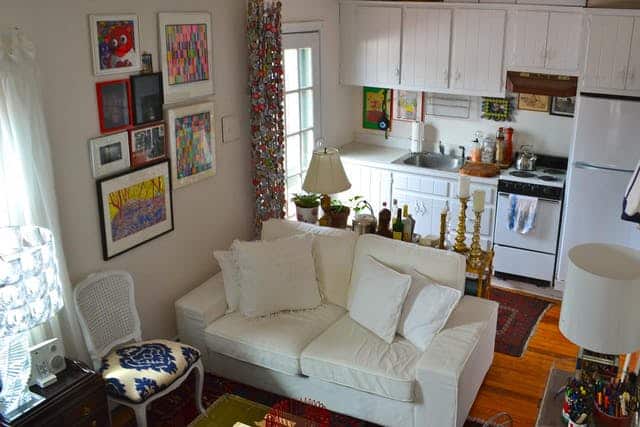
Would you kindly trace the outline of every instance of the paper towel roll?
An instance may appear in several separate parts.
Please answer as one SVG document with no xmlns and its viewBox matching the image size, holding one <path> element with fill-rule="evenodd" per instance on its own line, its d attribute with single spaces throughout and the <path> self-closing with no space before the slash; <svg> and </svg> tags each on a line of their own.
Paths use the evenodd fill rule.
<svg viewBox="0 0 640 427">
<path fill-rule="evenodd" d="M 423 134 L 422 130 L 423 126 L 422 122 L 415 121 L 411 123 L 411 152 L 422 152 L 422 142 Z"/>
</svg>

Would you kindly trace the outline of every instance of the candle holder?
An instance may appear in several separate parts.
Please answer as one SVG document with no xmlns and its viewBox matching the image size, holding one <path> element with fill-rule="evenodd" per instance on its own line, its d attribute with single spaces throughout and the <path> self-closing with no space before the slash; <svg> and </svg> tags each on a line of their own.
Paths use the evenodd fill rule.
<svg viewBox="0 0 640 427">
<path fill-rule="evenodd" d="M 483 252 L 481 248 L 480 241 L 480 235 L 481 221 L 482 211 L 475 212 L 475 217 L 474 230 L 468 260 L 470 266 L 474 269 L 478 269 L 482 267 L 483 259 Z"/>
<path fill-rule="evenodd" d="M 465 243 L 466 235 L 466 211 L 469 197 L 459 197 L 460 203 L 459 221 L 457 226 L 456 233 L 455 244 L 453 248 L 454 251 L 460 253 L 465 253 L 468 249 Z"/>
<path fill-rule="evenodd" d="M 447 219 L 448 213 L 443 211 L 440 215 L 440 233 L 438 249 L 445 249 L 445 244 L 447 229 Z"/>
</svg>

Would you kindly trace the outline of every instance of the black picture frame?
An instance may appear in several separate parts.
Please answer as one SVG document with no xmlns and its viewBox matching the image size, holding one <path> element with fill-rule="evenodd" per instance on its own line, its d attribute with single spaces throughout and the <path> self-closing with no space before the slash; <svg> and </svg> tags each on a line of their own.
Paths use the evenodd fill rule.
<svg viewBox="0 0 640 427">
<path fill-rule="evenodd" d="M 559 97 L 553 96 L 551 100 L 550 111 L 550 115 L 560 116 L 567 117 L 574 117 L 575 113 L 576 97 Z M 568 103 L 567 100 L 572 100 Z M 571 106 L 574 108 L 569 108 Z"/>
<path fill-rule="evenodd" d="M 132 105 L 134 125 L 138 126 L 144 124 L 163 120 L 163 105 L 164 101 L 162 75 L 161 71 L 155 73 L 151 73 L 135 75 L 130 77 L 131 83 Z"/>
</svg>

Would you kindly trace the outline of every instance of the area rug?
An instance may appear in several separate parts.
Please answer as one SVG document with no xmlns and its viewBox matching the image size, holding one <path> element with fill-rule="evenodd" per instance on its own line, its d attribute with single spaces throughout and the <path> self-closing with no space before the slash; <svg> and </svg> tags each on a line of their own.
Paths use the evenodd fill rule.
<svg viewBox="0 0 640 427">
<path fill-rule="evenodd" d="M 547 309 L 551 307 L 552 303 L 530 296 L 502 290 L 492 286 L 491 291 L 491 299 L 500 304 L 495 345 L 495 351 L 520 358 L 526 350 L 529 341 L 535 332 L 537 326 Z"/>
</svg>

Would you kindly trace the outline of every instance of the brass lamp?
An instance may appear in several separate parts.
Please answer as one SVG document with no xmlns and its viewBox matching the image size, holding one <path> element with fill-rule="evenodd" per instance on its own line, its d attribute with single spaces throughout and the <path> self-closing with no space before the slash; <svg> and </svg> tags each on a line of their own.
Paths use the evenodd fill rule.
<svg viewBox="0 0 640 427">
<path fill-rule="evenodd" d="M 329 195 L 345 191 L 351 188 L 351 184 L 347 177 L 340 159 L 339 152 L 336 148 L 325 147 L 313 153 L 307 173 L 302 187 L 306 192 L 322 194 L 321 202 L 321 206 L 323 210 L 323 215 L 319 220 L 319 224 L 323 226 L 331 226 L 331 218 L 329 214 L 331 206 L 331 199 Z"/>
</svg>

